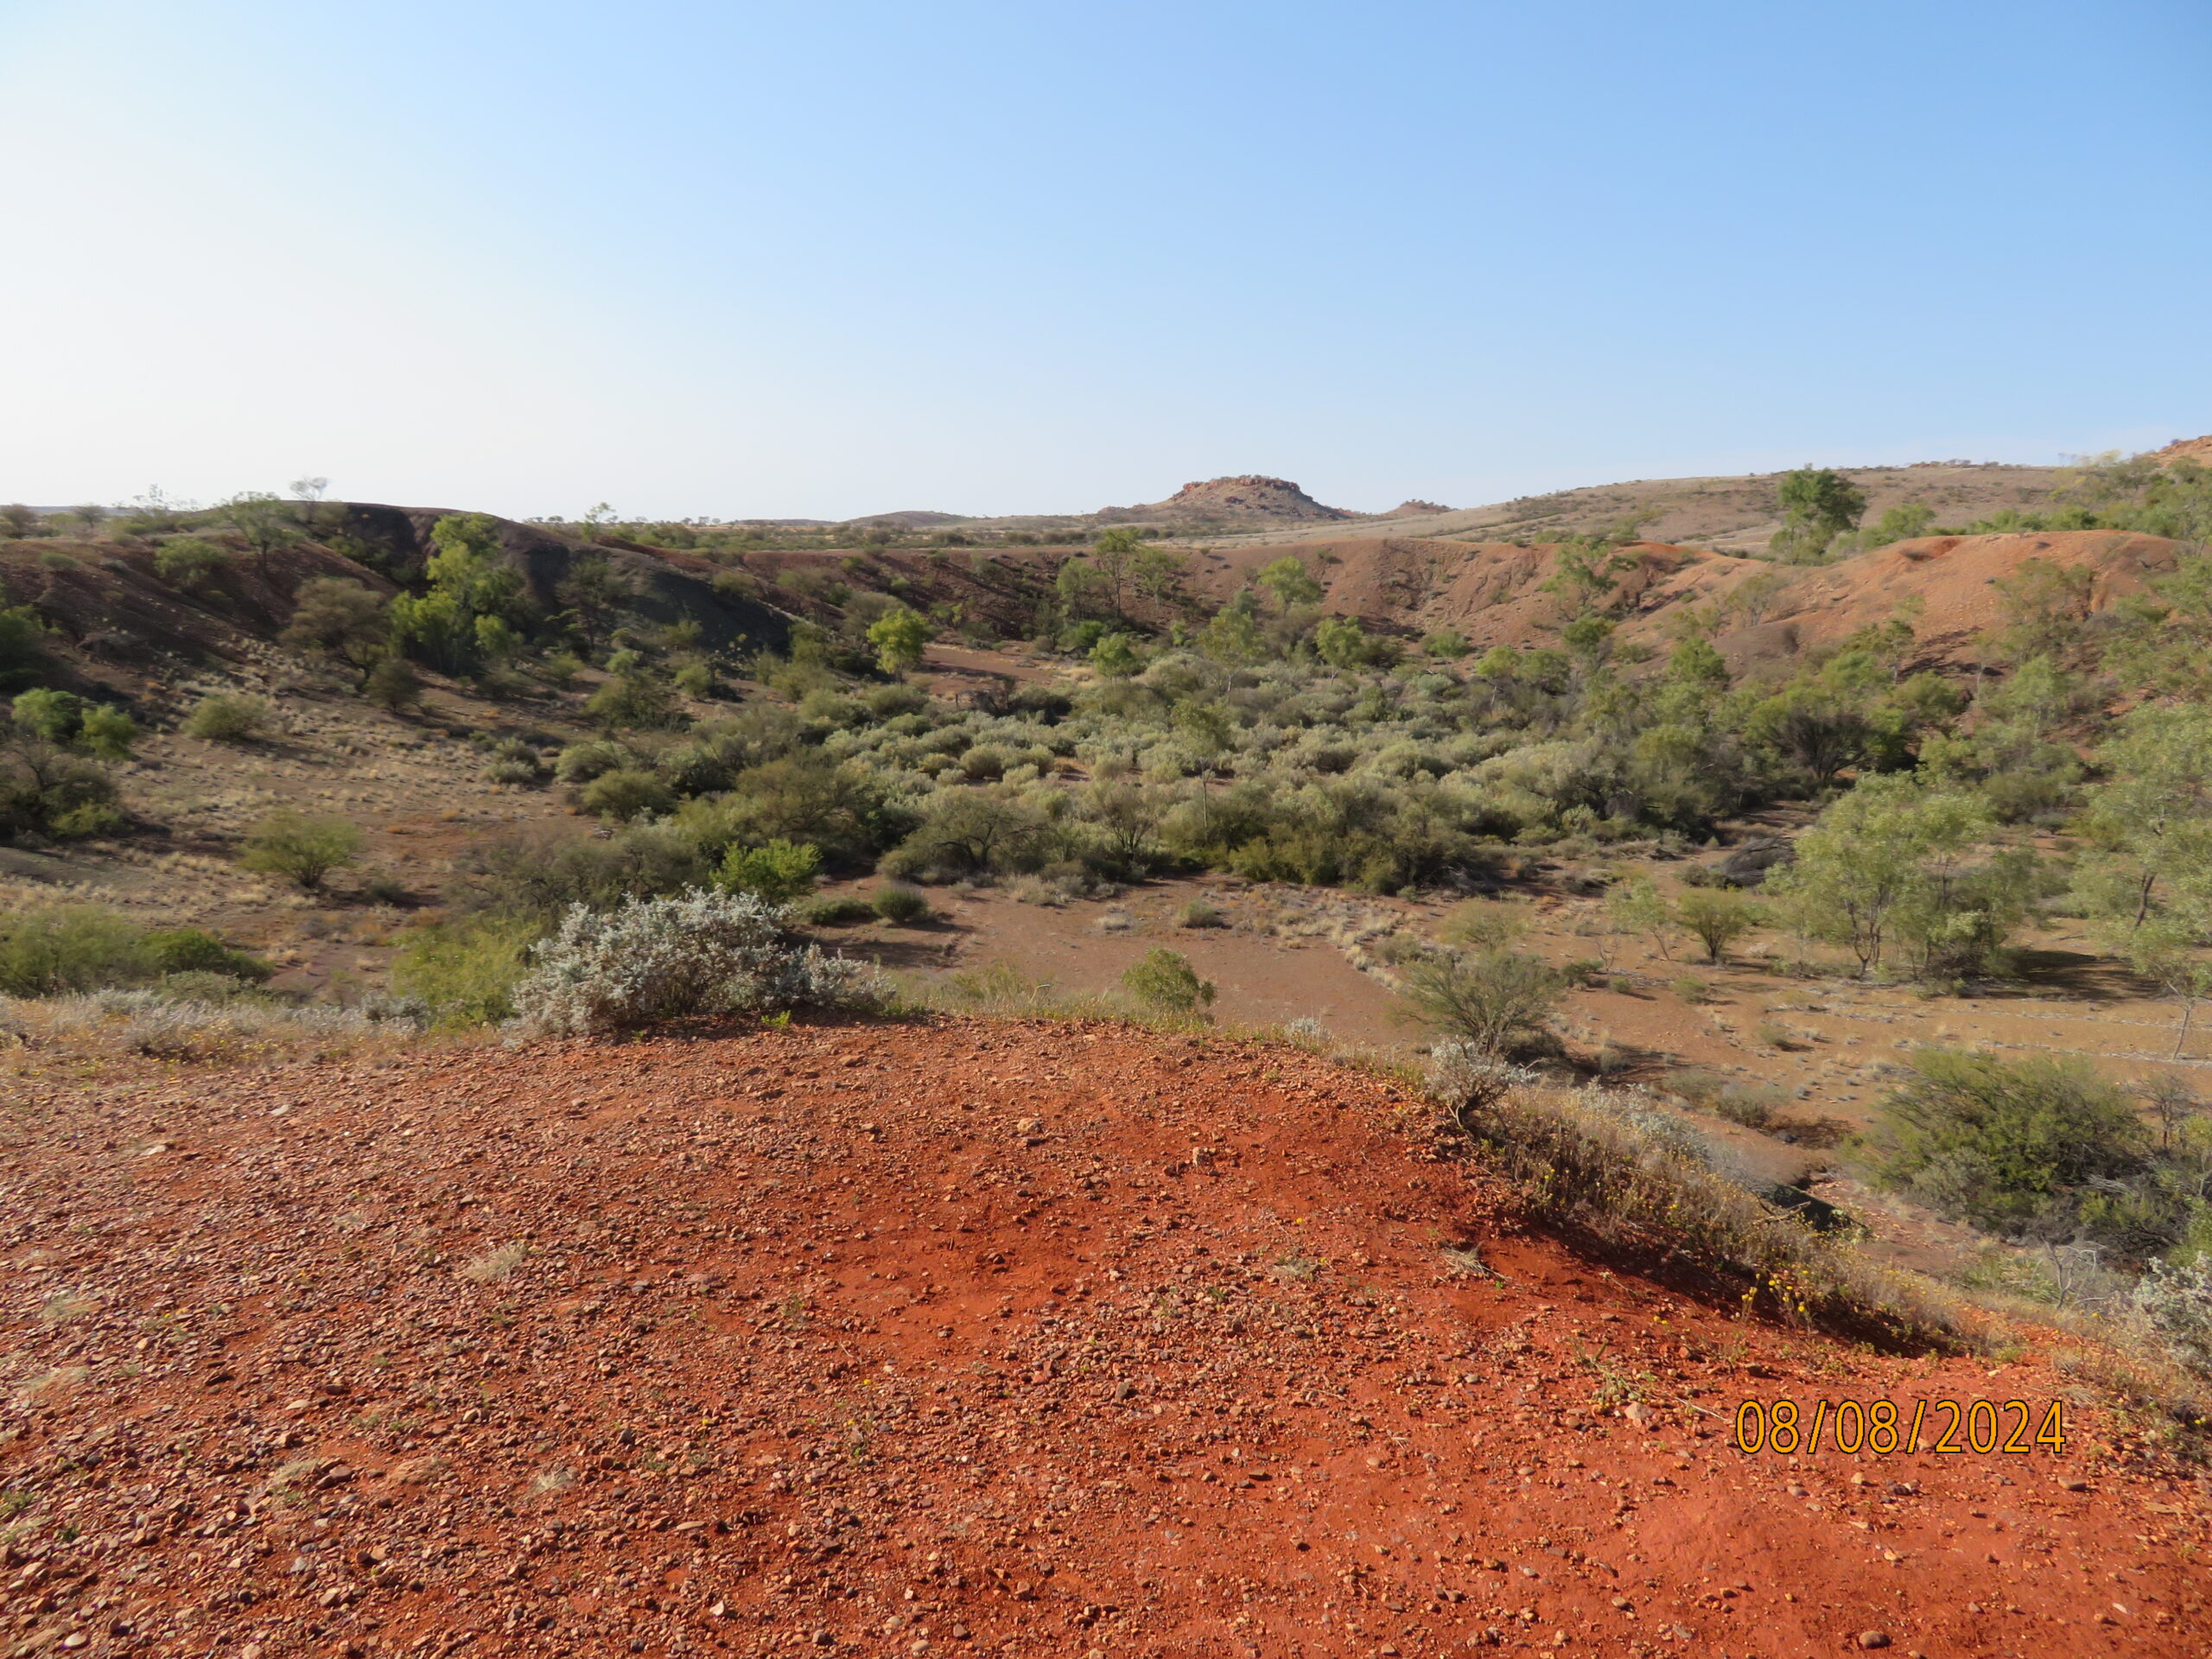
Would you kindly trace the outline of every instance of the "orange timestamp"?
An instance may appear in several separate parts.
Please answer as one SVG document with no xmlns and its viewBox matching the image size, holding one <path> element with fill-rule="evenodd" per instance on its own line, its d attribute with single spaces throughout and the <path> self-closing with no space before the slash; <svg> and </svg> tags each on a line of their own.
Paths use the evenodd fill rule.
<svg viewBox="0 0 2212 1659">
<path fill-rule="evenodd" d="M 1824 1444 L 1846 1453 L 1868 1452 L 1877 1455 L 1926 1451 L 1948 1454 L 2031 1454 L 2040 1446 L 2056 1455 L 2065 1449 L 2062 1402 L 2052 1401 L 2039 1416 L 2024 1400 L 1915 1401 L 1908 1420 L 1894 1401 L 1818 1400 L 1812 1403 L 1809 1426 L 1799 1404 L 1786 1398 L 1768 1402 L 1749 1398 L 1739 1404 L 1735 1415 L 1734 1440 L 1739 1452 L 1816 1454 Z"/>
</svg>

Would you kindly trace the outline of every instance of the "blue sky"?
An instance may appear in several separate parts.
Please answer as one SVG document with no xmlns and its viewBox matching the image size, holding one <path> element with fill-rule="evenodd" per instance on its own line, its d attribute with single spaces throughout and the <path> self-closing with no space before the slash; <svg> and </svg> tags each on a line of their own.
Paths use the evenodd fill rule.
<svg viewBox="0 0 2212 1659">
<path fill-rule="evenodd" d="M 912 506 L 961 512 L 1078 511 L 1162 497 L 1187 480 L 1254 470 L 1295 477 L 1325 501 L 1376 511 L 1414 495 L 1462 505 L 1613 479 L 1962 456 L 2035 462 L 2212 431 L 2206 288 L 2212 12 L 2179 0 L 1986 3 L 478 3 L 0 0 L 0 500 L 118 500 L 152 486 L 200 500 L 322 473 L 343 496 L 510 512 L 837 517 Z"/>
</svg>

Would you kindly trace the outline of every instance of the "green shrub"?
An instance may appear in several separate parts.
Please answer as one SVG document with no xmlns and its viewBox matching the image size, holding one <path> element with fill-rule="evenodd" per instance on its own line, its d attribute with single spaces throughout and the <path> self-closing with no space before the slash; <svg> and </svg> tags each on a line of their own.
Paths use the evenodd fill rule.
<svg viewBox="0 0 2212 1659">
<path fill-rule="evenodd" d="M 236 566 L 238 556 L 230 550 L 205 538 L 186 536 L 169 538 L 160 545 L 155 555 L 156 570 L 162 580 L 185 590 L 196 590 Z"/>
<path fill-rule="evenodd" d="M 704 700 L 714 695 L 715 682 L 712 671 L 705 663 L 694 661 L 679 666 L 672 675 L 672 681 L 677 690 L 686 696 L 697 700 Z"/>
<path fill-rule="evenodd" d="M 58 748 L 34 734 L 22 734 L 0 748 L 0 838 L 19 838 L 32 835 L 67 839 L 111 833 L 123 826 L 124 817 L 115 805 L 117 789 L 104 768 Z"/>
<path fill-rule="evenodd" d="M 1420 958 L 1407 966 L 1403 974 L 1406 996 L 1423 1019 L 1437 1029 L 1493 1055 L 1503 1056 L 1548 1039 L 1549 1021 L 1564 988 L 1560 974 L 1536 958 L 1500 948 L 1473 952 L 1440 951 Z"/>
<path fill-rule="evenodd" d="M 238 693 L 213 693 L 202 698 L 188 716 L 181 729 L 188 735 L 207 741 L 241 745 L 257 741 L 267 735 L 274 721 L 274 709 L 268 700 L 257 696 Z"/>
<path fill-rule="evenodd" d="M 684 720 L 669 685 L 639 672 L 620 673 L 597 690 L 584 705 L 587 716 L 606 729 L 658 729 L 681 725 Z"/>
<path fill-rule="evenodd" d="M 1879 1179 L 1951 1217 L 1999 1234 L 2101 1217 L 2115 1185 L 2139 1171 L 2146 1147 L 2144 1130 L 2125 1096 L 2082 1059 L 2033 1058 L 2014 1062 L 1974 1052 L 1923 1048 L 1910 1058 L 1913 1076 L 1881 1103 Z"/>
<path fill-rule="evenodd" d="M 1692 976 L 1681 976 L 1669 982 L 1669 989 L 1685 1003 L 1693 1006 L 1700 1006 L 1713 1000 L 1713 988 L 1708 982 Z"/>
<path fill-rule="evenodd" d="M 11 709 L 16 728 L 55 746 L 76 747 L 111 760 L 128 759 L 137 730 L 126 712 L 109 705 L 91 703 L 72 693 L 49 687 L 27 690 L 16 697 Z"/>
<path fill-rule="evenodd" d="M 900 885 L 887 885 L 872 894 L 869 902 L 875 914 L 886 921 L 899 925 L 914 925 L 935 918 L 935 913 L 926 896 L 913 887 Z"/>
<path fill-rule="evenodd" d="M 68 906 L 0 914 L 0 993 L 16 996 L 37 997 L 143 982 L 160 971 L 158 961 L 143 931 L 116 912 L 93 906 Z"/>
<path fill-rule="evenodd" d="M 190 927 L 149 932 L 143 942 L 156 968 L 163 975 L 211 974 L 258 983 L 270 978 L 276 970 L 271 963 L 227 944 L 219 938 L 199 929 Z"/>
<path fill-rule="evenodd" d="M 78 734 L 86 706 L 83 699 L 70 692 L 51 688 L 38 688 L 22 692 L 13 700 L 12 713 L 15 726 L 60 747 L 71 744 Z"/>
<path fill-rule="evenodd" d="M 1187 958 L 1172 950 L 1155 948 L 1125 971 L 1121 979 L 1124 988 L 1142 1005 L 1157 1013 L 1194 1017 L 1216 1000 L 1217 988 L 1212 982 L 1201 979 Z"/>
<path fill-rule="evenodd" d="M 0 690 L 9 690 L 37 678 L 51 667 L 44 648 L 48 631 L 30 607 L 0 605 Z"/>
<path fill-rule="evenodd" d="M 845 926 L 866 923 L 876 919 L 878 912 L 874 906 L 865 899 L 851 895 L 839 895 L 822 898 L 803 906 L 799 913 L 804 923 L 815 926 Z"/>
<path fill-rule="evenodd" d="M 582 806 L 595 815 L 620 823 L 629 823 L 641 817 L 662 815 L 675 806 L 675 794 L 652 772 L 626 767 L 602 772 L 584 787 L 579 798 Z"/>
<path fill-rule="evenodd" d="M 1177 924 L 1184 928 L 1198 929 L 1223 928 L 1229 925 L 1227 918 L 1218 908 L 1205 900 L 1194 899 L 1184 905 L 1177 914 Z"/>
<path fill-rule="evenodd" d="M 334 817 L 316 817 L 286 809 L 269 815 L 254 826 L 245 839 L 242 866 L 256 872 L 282 875 L 294 881 L 303 892 L 320 892 L 329 874 L 357 861 L 365 841 L 362 830 L 350 820 Z"/>
<path fill-rule="evenodd" d="M 574 905 L 608 910 L 631 897 L 668 895 L 709 884 L 712 870 L 692 840 L 661 823 L 626 827 L 605 839 L 582 837 L 544 829 L 483 838 L 465 847 L 455 859 L 454 904 L 467 912 L 494 912 L 531 917 L 549 929 Z"/>
<path fill-rule="evenodd" d="M 544 926 L 534 918 L 509 915 L 481 914 L 444 921 L 411 931 L 394 961 L 393 986 L 404 995 L 419 998 L 442 1026 L 462 1026 L 496 1023 L 514 1018 L 513 989 L 528 970 L 531 949 L 544 934 Z"/>
<path fill-rule="evenodd" d="M 138 733 L 135 723 L 125 711 L 109 704 L 98 704 L 86 709 L 78 728 L 77 741 L 85 750 L 105 760 L 129 759 Z"/>
<path fill-rule="evenodd" d="M 715 878 L 715 886 L 728 893 L 751 893 L 769 904 L 785 904 L 811 890 L 822 861 L 819 850 L 812 845 L 777 839 L 756 848 L 730 847 L 726 854 Z"/>
</svg>

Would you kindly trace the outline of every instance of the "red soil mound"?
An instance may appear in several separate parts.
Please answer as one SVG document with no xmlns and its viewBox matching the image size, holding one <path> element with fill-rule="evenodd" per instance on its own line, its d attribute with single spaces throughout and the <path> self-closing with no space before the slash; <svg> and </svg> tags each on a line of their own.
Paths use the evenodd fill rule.
<svg viewBox="0 0 2212 1659">
<path fill-rule="evenodd" d="M 2199 1653 L 2205 1628 L 2202 1502 L 2076 1402 L 2063 1454 L 1746 1457 L 1726 1435 L 1738 1397 L 2052 1400 L 2062 1384 L 2041 1364 L 1890 1358 L 1732 1317 L 1511 1230 L 1498 1192 L 1422 1147 L 1399 1090 L 1288 1049 L 1169 1041 L 1114 1027 L 944 1025 L 484 1052 L 51 1091 L 10 1116 L 1 1174 L 16 1407 L 1 1439 L 8 1653 L 291 1655 L 778 1652 L 1424 1656 L 1491 1645 L 1628 1656 L 1663 1649 L 1792 1656 L 1887 1642 L 1902 1653 Z"/>
</svg>

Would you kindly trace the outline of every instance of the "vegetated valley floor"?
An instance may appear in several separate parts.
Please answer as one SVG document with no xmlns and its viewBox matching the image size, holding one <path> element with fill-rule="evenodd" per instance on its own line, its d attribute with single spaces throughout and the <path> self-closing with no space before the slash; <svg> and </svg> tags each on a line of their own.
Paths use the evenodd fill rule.
<svg viewBox="0 0 2212 1659">
<path fill-rule="evenodd" d="M 2049 1362 L 1879 1353 L 1710 1306 L 1515 1226 L 1509 1199 L 1466 1165 L 1439 1159 L 1403 1090 L 1289 1046 L 1163 1036 L 1106 1024 L 940 1022 L 713 1031 L 623 1045 L 424 1047 L 392 1058 L 207 1075 L 143 1067 L 95 1078 L 24 1077 L 0 1125 L 7 1416 L 0 1421 L 0 1652 L 229 1656 L 524 1654 L 1438 1655 L 1492 1648 L 1572 1654 L 2202 1654 L 2207 1630 L 2205 1492 Z M 1745 1398 L 1820 1400 L 2066 1402 L 2063 1453 L 1746 1456 L 1729 1437 Z"/>
</svg>

